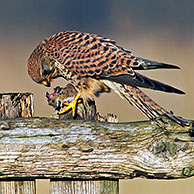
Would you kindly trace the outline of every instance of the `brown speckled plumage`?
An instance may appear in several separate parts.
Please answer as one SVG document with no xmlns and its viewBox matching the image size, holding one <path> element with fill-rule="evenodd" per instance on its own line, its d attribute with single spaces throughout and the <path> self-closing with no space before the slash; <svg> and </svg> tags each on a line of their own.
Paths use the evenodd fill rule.
<svg viewBox="0 0 194 194">
<path fill-rule="evenodd" d="M 152 105 L 153 101 L 145 100 L 148 98 L 142 91 L 140 96 L 138 87 L 150 88 L 151 89 L 174 93 L 184 94 L 184 92 L 180 90 L 152 79 L 146 77 L 136 72 L 135 70 L 142 70 L 164 68 L 178 69 L 177 66 L 167 64 L 149 60 L 134 56 L 131 52 L 118 45 L 115 41 L 93 34 L 77 32 L 78 31 L 63 31 L 65 32 L 60 32 L 49 37 L 42 41 L 33 52 L 30 57 L 28 63 L 28 72 L 32 79 L 38 83 L 45 81 L 49 82 L 53 79 L 61 76 L 70 81 L 76 88 L 84 100 L 91 98 L 99 92 L 109 92 L 110 88 L 116 91 L 120 95 L 125 97 L 125 92 L 132 93 L 131 97 L 125 98 L 129 101 L 133 101 L 132 98 L 138 98 L 137 103 L 132 103 L 137 106 L 140 110 L 150 118 L 154 119 L 159 116 L 164 115 L 168 116 L 165 111 L 161 111 L 162 107 L 158 108 L 156 104 Z M 125 88 L 133 88 L 133 90 L 122 91 L 122 86 Z M 179 120 L 173 119 L 177 123 L 182 124 Z M 151 112 L 154 110 L 154 114 L 147 115 Z M 138 107 L 138 102 L 143 109 Z M 144 108 L 148 111 L 143 111 Z"/>
</svg>

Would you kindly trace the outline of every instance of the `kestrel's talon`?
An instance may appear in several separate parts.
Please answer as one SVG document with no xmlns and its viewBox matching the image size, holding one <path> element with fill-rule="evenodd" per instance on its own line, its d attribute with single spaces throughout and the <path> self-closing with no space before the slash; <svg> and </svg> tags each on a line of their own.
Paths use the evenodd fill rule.
<svg viewBox="0 0 194 194">
<path fill-rule="evenodd" d="M 80 94 L 78 93 L 74 100 L 69 103 L 65 102 L 63 104 L 68 106 L 64 109 L 58 112 L 59 115 L 64 113 L 70 110 L 71 108 L 72 110 L 72 116 L 74 117 L 76 113 L 76 108 L 77 104 L 82 100 L 78 99 L 80 98 Z"/>
<path fill-rule="evenodd" d="M 72 101 L 70 102 L 63 102 L 63 105 L 69 106 Z M 81 103 L 83 101 L 80 99 L 78 99 L 77 104 Z"/>
</svg>

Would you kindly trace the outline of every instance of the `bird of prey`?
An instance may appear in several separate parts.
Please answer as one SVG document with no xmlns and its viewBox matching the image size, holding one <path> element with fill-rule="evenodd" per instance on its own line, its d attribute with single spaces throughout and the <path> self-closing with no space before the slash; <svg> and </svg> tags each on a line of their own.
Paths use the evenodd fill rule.
<svg viewBox="0 0 194 194">
<path fill-rule="evenodd" d="M 116 41 L 93 34 L 74 31 L 64 31 L 55 34 L 42 41 L 34 50 L 28 60 L 28 73 L 33 80 L 38 83 L 43 84 L 48 87 L 51 85 L 52 79 L 62 77 L 74 85 L 78 93 L 76 97 L 71 101 L 66 109 L 58 112 L 61 114 L 72 108 L 74 110 L 79 99 L 81 98 L 86 101 L 103 92 L 110 92 L 111 89 L 129 102 L 134 105 L 151 120 L 155 121 L 162 116 L 166 116 L 175 122 L 183 126 L 188 125 L 188 122 L 181 118 L 166 110 L 156 103 L 139 89 L 139 87 L 152 89 L 170 93 L 184 94 L 184 92 L 176 88 L 149 78 L 135 71 L 138 70 L 163 69 L 179 69 L 179 67 L 174 65 L 159 62 L 146 59 L 133 55 L 131 51 L 125 49 L 116 43 Z"/>
</svg>

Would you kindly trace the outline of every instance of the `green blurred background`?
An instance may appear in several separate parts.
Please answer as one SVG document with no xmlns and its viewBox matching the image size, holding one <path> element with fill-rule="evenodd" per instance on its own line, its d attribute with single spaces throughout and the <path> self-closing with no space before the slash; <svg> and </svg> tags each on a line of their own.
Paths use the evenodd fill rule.
<svg viewBox="0 0 194 194">
<path fill-rule="evenodd" d="M 24 92 L 29 91 L 34 93 L 35 113 L 36 116 L 49 116 L 52 112 L 52 108 L 48 106 L 45 96 L 46 91 L 50 92 L 53 90 L 44 87 L 33 82 L 28 75 L 26 67 L 28 57 L 39 42 L 48 36 L 59 31 L 68 30 L 76 30 L 86 32 L 95 33 L 115 40 L 125 48 L 131 50 L 136 55 L 147 58 L 177 65 L 181 67 L 181 70 L 161 70 L 145 72 L 141 72 L 146 75 L 177 87 L 185 91 L 186 95 L 165 94 L 165 93 L 147 90 L 143 90 L 165 108 L 169 110 L 173 110 L 177 115 L 192 119 L 194 115 L 193 91 L 194 55 L 194 1 L 190 0 L 181 1 L 179 0 L 165 0 L 161 1 L 155 0 L 138 0 L 134 1 L 128 0 L 84 0 L 80 1 L 76 0 L 16 0 L 9 0 L 5 1 L 1 1 L 0 12 L 0 65 L 1 69 L 0 84 L 0 92 Z M 132 121 L 145 119 L 145 117 L 137 110 L 121 99 L 116 94 L 103 94 L 97 101 L 98 111 L 103 114 L 110 112 L 118 116 L 120 121 Z M 182 193 L 179 187 L 192 188 L 191 179 L 187 181 L 169 182 L 136 180 L 121 182 L 121 193 L 165 193 L 158 190 L 160 184 L 167 189 L 169 184 L 169 194 Z M 60 79 L 53 82 L 52 87 L 67 84 L 64 80 Z"/>
</svg>

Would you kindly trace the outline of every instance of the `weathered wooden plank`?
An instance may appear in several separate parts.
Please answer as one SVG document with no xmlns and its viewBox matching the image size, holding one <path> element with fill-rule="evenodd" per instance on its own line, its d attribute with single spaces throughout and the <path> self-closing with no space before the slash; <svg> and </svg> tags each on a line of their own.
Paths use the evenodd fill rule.
<svg viewBox="0 0 194 194">
<path fill-rule="evenodd" d="M 35 194 L 35 181 L 0 181 L 0 193 L 3 194 Z"/>
<path fill-rule="evenodd" d="M 32 117 L 34 113 L 33 104 L 33 97 L 32 93 L 0 93 L 0 119 L 6 119 L 10 118 L 11 119 L 21 117 L 25 118 L 26 117 Z"/>
<path fill-rule="evenodd" d="M 194 175 L 194 139 L 189 132 L 190 128 L 186 128 L 175 124 L 166 119 L 166 130 L 159 128 L 155 125 L 148 122 L 125 123 L 115 124 L 95 122 L 68 120 L 70 121 L 44 118 L 29 118 L 27 119 L 22 119 L 6 120 L 0 121 L 0 178 L 23 177 L 59 178 L 86 179 L 113 179 L 132 178 L 142 176 L 142 177 L 162 179 L 175 178 L 186 178 Z"/>
<path fill-rule="evenodd" d="M 62 181 L 58 180 L 56 181 L 51 181 L 50 186 L 50 188 L 51 194 L 65 194 L 63 193 L 72 194 L 118 194 L 119 192 L 119 187 L 118 180 L 94 180 L 80 181 L 82 180 L 77 181 L 73 180 L 69 181 Z"/>
</svg>

